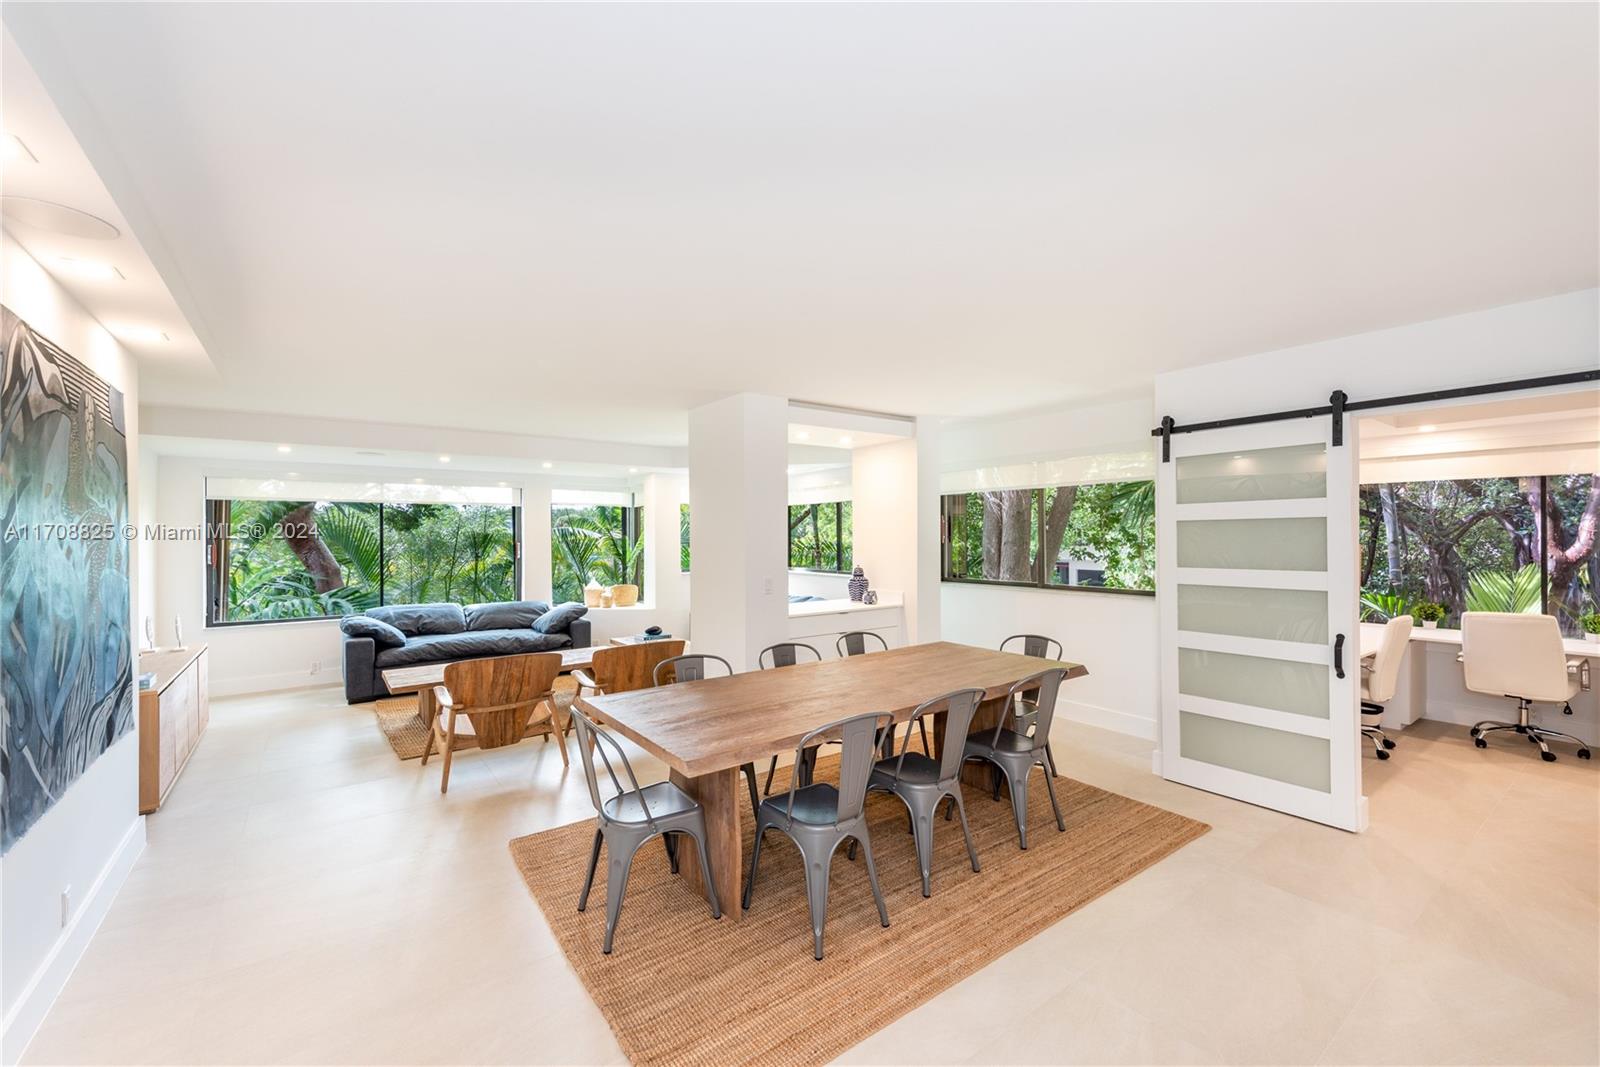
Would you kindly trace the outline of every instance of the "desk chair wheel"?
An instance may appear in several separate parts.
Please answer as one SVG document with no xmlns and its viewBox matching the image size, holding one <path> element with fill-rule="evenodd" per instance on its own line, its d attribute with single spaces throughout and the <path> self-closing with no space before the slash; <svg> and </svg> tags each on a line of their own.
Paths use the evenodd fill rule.
<svg viewBox="0 0 1600 1067">
<path fill-rule="evenodd" d="M 1581 748 L 1577 750 L 1578 758 L 1586 760 L 1591 759 L 1591 753 L 1589 749 L 1585 748 Z"/>
<path fill-rule="evenodd" d="M 1380 760 L 1388 760 L 1390 757 L 1390 752 L 1382 748 L 1376 749 L 1376 757 Z"/>
<path fill-rule="evenodd" d="M 1565 703 L 1563 709 L 1563 714 L 1569 716 L 1574 714 L 1572 709 L 1569 703 Z"/>
<path fill-rule="evenodd" d="M 1546 762 L 1555 762 L 1557 758 L 1553 752 L 1544 751 L 1541 753 L 1542 759 Z"/>
<path fill-rule="evenodd" d="M 1382 742 L 1383 747 L 1388 750 L 1392 750 L 1396 747 L 1395 742 L 1389 739 L 1385 738 Z"/>
<path fill-rule="evenodd" d="M 1474 736 L 1474 742 L 1477 748 L 1483 749 L 1487 749 L 1487 740 L 1480 736 Z"/>
</svg>

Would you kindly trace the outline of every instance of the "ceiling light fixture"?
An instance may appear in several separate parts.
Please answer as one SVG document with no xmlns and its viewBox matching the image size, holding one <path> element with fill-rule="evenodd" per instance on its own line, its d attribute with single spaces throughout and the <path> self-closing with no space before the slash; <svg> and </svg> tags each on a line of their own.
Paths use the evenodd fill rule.
<svg viewBox="0 0 1600 1067">
<path fill-rule="evenodd" d="M 134 344 L 155 344 L 168 343 L 172 340 L 168 332 L 152 327 L 124 325 L 110 326 L 110 332 L 119 339 Z"/>
<path fill-rule="evenodd" d="M 637 474 L 640 470 L 636 467 L 628 467 L 628 473 L 633 474 Z"/>
<path fill-rule="evenodd" d="M 71 257 L 56 257 L 55 262 L 60 269 L 73 277 L 93 281 L 110 281 L 125 280 L 125 275 L 114 265 L 100 261 L 78 259 Z"/>
<path fill-rule="evenodd" d="M 808 431 L 802 430 L 795 431 L 795 440 L 804 441 L 809 439 L 809 435 Z"/>
<path fill-rule="evenodd" d="M 292 450 L 291 446 L 285 444 L 276 445 L 276 450 L 280 453 L 286 454 L 291 452 Z"/>
<path fill-rule="evenodd" d="M 287 473 L 287 477 L 292 478 L 299 478 L 299 472 L 292 471 Z"/>
<path fill-rule="evenodd" d="M 1419 427 L 1419 432 L 1426 433 L 1430 433 L 1435 431 L 1437 427 L 1432 424 L 1427 424 Z"/>
<path fill-rule="evenodd" d="M 553 467 L 553 463 L 549 461 L 545 461 L 540 464 L 543 469 L 550 469 Z"/>
<path fill-rule="evenodd" d="M 451 457 L 448 455 L 440 455 L 437 460 L 441 463 L 447 463 L 451 462 Z"/>
<path fill-rule="evenodd" d="M 847 435 L 841 437 L 839 441 L 840 445 L 847 447 L 851 445 L 853 439 Z"/>
</svg>

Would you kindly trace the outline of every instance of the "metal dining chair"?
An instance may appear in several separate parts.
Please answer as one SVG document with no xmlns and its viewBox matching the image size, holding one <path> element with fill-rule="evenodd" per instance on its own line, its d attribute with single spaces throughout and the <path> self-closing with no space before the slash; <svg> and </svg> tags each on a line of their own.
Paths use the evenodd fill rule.
<svg viewBox="0 0 1600 1067">
<path fill-rule="evenodd" d="M 804 662 L 820 661 L 822 657 L 816 647 L 800 642 L 780 642 L 767 647 L 758 653 L 758 669 L 765 670 L 794 665 Z M 777 755 L 773 754 L 771 759 L 762 796 L 769 796 L 777 765 Z M 809 773 L 809 766 L 797 764 L 793 774 Z M 801 653 L 809 653 L 809 660 Z M 814 751 L 810 758 L 814 761 Z"/>
<path fill-rule="evenodd" d="M 1032 707 L 1033 720 L 1026 733 L 1006 728 L 1007 717 L 1002 716 L 991 731 L 986 729 L 967 738 L 964 750 L 964 761 L 989 762 L 996 770 L 995 793 L 998 800 L 999 777 L 1003 777 L 1009 789 L 1021 848 L 1027 849 L 1027 807 L 1028 779 L 1034 766 L 1045 769 L 1045 780 L 1059 832 L 1066 831 L 1055 789 L 1046 748 L 1059 688 L 1066 672 L 1063 668 L 1052 668 L 1016 682 L 1007 693 L 1008 706 L 1014 706 L 1018 695 L 1029 692 L 1037 692 Z"/>
<path fill-rule="evenodd" d="M 882 927 L 889 927 L 889 918 L 876 873 L 865 811 L 865 795 L 877 748 L 894 721 L 889 713 L 868 713 L 837 721 L 812 731 L 802 738 L 795 753 L 798 761 L 804 749 L 837 738 L 842 744 L 839 787 L 826 783 L 801 784 L 794 778 L 785 798 L 768 797 L 760 804 L 749 876 L 744 889 L 742 905 L 747 911 L 751 906 L 765 831 L 773 828 L 787 835 L 799 849 L 803 858 L 815 960 L 823 959 L 823 938 L 831 863 L 839 845 L 852 840 L 859 843 Z"/>
<path fill-rule="evenodd" d="M 611 735 L 595 724 L 575 706 L 571 711 L 589 792 L 598 816 L 588 869 L 578 903 L 578 912 L 585 912 L 603 842 L 608 856 L 606 924 L 602 952 L 610 955 L 633 858 L 639 848 L 652 838 L 684 833 L 695 840 L 712 917 L 719 920 L 721 916 L 706 845 L 706 830 L 703 807 L 693 798 L 668 780 L 641 788 L 624 751 Z M 609 799 L 602 800 L 594 759 L 597 752 L 617 793 Z M 619 760 L 629 786 L 624 787 L 616 773 L 608 748 Z M 677 870 L 675 850 L 667 848 L 673 871 Z"/>
<path fill-rule="evenodd" d="M 931 896 L 931 868 L 934 816 L 941 801 L 948 798 L 951 806 L 958 812 L 972 870 L 978 873 L 980 866 L 964 807 L 960 776 L 964 761 L 964 746 L 959 743 L 966 735 L 984 693 L 982 689 L 963 689 L 928 701 L 915 708 L 910 721 L 919 723 L 930 713 L 945 711 L 945 743 L 939 760 L 910 750 L 910 731 L 905 736 L 899 756 L 878 760 L 869 779 L 868 790 L 891 793 L 900 798 L 910 813 L 922 883 L 922 896 Z"/>
<path fill-rule="evenodd" d="M 1064 649 L 1060 642 L 1047 636 L 1032 634 L 1021 634 L 1009 637 L 1000 643 L 999 651 L 1005 652 L 1012 642 L 1022 642 L 1021 654 L 1032 657 L 1062 661 Z M 1036 710 L 1027 698 L 1018 700 L 1015 710 L 1016 717 L 1023 721 L 1023 729 L 1031 728 L 1037 716 Z M 1059 777 L 1051 749 L 1047 740 L 1045 749 L 1048 762 L 1048 773 L 1053 777 Z"/>
<path fill-rule="evenodd" d="M 836 652 L 840 658 L 853 657 L 880 651 L 887 651 L 889 647 L 886 640 L 878 633 L 871 631 L 852 631 L 843 634 L 836 640 Z M 920 732 L 924 753 L 931 756 L 932 751 L 925 722 L 917 722 Z M 885 756 L 892 755 L 892 738 L 886 738 Z"/>
<path fill-rule="evenodd" d="M 703 680 L 708 677 L 707 668 L 709 663 L 721 664 L 722 676 L 731 676 L 734 672 L 730 663 L 722 657 L 712 654 L 695 653 L 677 656 L 659 663 L 654 667 L 653 684 L 658 687 L 675 683 Z M 753 812 L 758 811 L 760 802 L 757 788 L 755 767 L 753 762 L 743 764 L 740 768 L 747 780 Z"/>
</svg>

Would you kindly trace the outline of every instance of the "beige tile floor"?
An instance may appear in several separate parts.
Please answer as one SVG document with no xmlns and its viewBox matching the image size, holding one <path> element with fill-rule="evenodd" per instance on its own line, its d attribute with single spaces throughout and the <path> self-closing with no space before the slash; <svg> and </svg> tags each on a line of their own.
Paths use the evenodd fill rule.
<svg viewBox="0 0 1600 1067">
<path fill-rule="evenodd" d="M 1150 775 L 1150 744 L 1071 723 L 1058 728 L 1054 744 L 1066 774 L 1209 821 L 1214 831 L 888 1027 L 844 1056 L 851 1063 L 1595 1063 L 1599 1057 L 1600 766 L 1571 758 L 1542 765 L 1531 746 L 1505 743 L 1479 753 L 1454 729 L 1423 723 L 1407 731 L 1387 765 L 1365 758 L 1373 829 L 1353 836 L 1164 782 Z M 576 772 L 564 776 L 555 747 L 536 743 L 459 758 L 447 797 L 437 794 L 438 767 L 397 762 L 373 726 L 369 708 L 347 708 L 335 689 L 217 701 L 211 731 L 163 811 L 148 820 L 149 846 L 25 1058 L 24 1063 L 609 1063 L 622 1056 L 514 872 L 504 846 L 511 837 L 586 817 L 589 805 Z M 641 774 L 660 773 L 641 755 Z"/>
</svg>

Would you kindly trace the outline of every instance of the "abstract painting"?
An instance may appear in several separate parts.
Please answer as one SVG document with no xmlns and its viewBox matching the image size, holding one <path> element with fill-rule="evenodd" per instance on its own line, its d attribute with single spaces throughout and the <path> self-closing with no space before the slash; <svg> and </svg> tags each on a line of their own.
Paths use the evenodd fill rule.
<svg viewBox="0 0 1600 1067">
<path fill-rule="evenodd" d="M 9 309 L 0 307 L 3 372 L 0 390 L 0 706 L 3 728 L 0 854 L 10 849 L 113 742 L 133 729 L 134 713 L 130 628 L 127 442 L 123 395 L 65 351 L 38 334 Z"/>
</svg>

